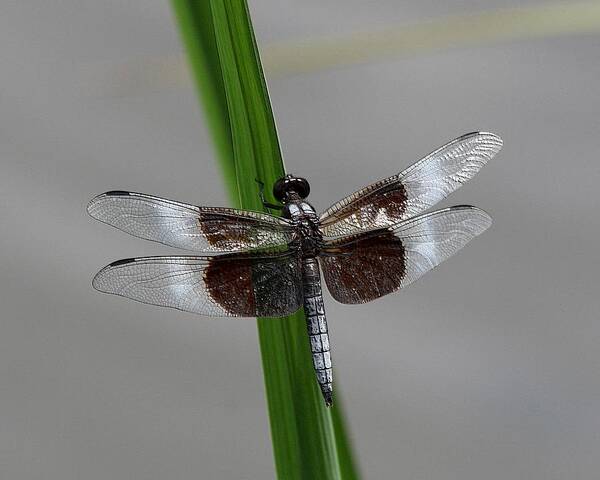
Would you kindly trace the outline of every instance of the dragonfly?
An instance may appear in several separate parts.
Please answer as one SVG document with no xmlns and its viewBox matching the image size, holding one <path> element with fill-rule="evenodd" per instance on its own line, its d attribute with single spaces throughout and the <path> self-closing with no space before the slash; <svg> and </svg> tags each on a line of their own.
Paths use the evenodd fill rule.
<svg viewBox="0 0 600 480">
<path fill-rule="evenodd" d="M 477 206 L 461 205 L 430 212 L 425 212 L 472 178 L 502 148 L 502 139 L 493 133 L 473 132 L 462 136 L 448 143 L 401 172 L 367 186 L 344 198 L 319 215 L 308 201 L 310 186 L 306 179 L 289 174 L 273 183 L 273 196 L 278 203 L 268 203 L 260 192 L 265 208 L 281 210 L 280 215 L 228 208 L 196 206 L 134 192 L 110 191 L 92 199 L 87 210 L 92 217 L 134 236 L 198 253 L 192 256 L 159 256 L 122 259 L 107 265 L 93 279 L 93 287 L 101 292 L 123 296 L 140 302 L 173 308 L 202 315 L 228 317 L 284 317 L 304 308 L 308 337 L 316 379 L 326 405 L 333 404 L 333 380 L 329 333 L 322 294 L 321 273 L 332 297 L 343 304 L 359 304 L 369 302 L 407 286 L 454 254 L 491 225 L 491 217 Z"/>
</svg>

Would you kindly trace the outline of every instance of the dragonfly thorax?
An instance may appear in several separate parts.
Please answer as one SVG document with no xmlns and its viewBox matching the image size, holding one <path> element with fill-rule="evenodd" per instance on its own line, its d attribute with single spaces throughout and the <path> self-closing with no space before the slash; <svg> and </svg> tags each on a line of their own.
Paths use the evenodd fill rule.
<svg viewBox="0 0 600 480">
<path fill-rule="evenodd" d="M 310 257 L 316 256 L 319 252 L 322 241 L 322 235 L 319 228 L 319 219 L 313 207 L 307 202 L 300 199 L 284 204 L 282 215 L 286 218 L 292 220 L 296 228 L 296 239 L 298 246 L 304 255 Z"/>
</svg>

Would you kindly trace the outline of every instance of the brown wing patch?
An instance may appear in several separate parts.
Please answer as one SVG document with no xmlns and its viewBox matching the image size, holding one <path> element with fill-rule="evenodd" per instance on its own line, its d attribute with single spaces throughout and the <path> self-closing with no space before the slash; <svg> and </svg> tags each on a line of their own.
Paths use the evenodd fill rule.
<svg viewBox="0 0 600 480">
<path fill-rule="evenodd" d="M 336 205 L 329 210 L 335 209 L 335 213 L 328 214 L 328 210 L 324 215 L 328 215 L 322 222 L 322 226 L 326 235 L 331 236 L 339 236 L 363 230 L 372 230 L 390 226 L 401 220 L 407 207 L 407 195 L 404 185 L 394 176 L 371 185 L 345 199 L 346 205 Z"/>
<path fill-rule="evenodd" d="M 251 227 L 251 223 L 256 223 L 256 221 L 248 221 L 247 219 L 237 218 L 233 222 L 231 218 L 220 215 L 202 213 L 198 215 L 198 227 L 210 245 L 219 249 L 232 249 L 232 247 L 243 248 L 249 243 L 249 231 Z"/>
<path fill-rule="evenodd" d="M 199 230 L 210 246 L 219 251 L 247 250 L 252 248 L 271 247 L 277 245 L 278 237 L 281 245 L 286 244 L 286 238 L 289 234 L 279 225 L 263 222 L 260 218 L 237 216 L 233 217 L 229 215 L 203 212 L 198 215 L 197 223 Z"/>
<path fill-rule="evenodd" d="M 292 313 L 299 308 L 302 303 L 301 267 L 299 258 L 293 255 L 286 255 L 281 257 L 263 258 L 233 258 L 215 257 L 206 268 L 204 274 L 204 280 L 208 293 L 214 301 L 230 314 L 240 316 L 281 316 Z"/>
<path fill-rule="evenodd" d="M 256 311 L 256 305 L 252 280 L 252 266 L 249 259 L 237 260 L 222 260 L 216 259 L 210 262 L 204 272 L 204 278 L 207 290 L 209 294 L 217 304 L 221 306 L 224 310 L 231 314 L 246 316 L 254 316 Z"/>
<path fill-rule="evenodd" d="M 331 244 L 329 251 L 320 257 L 327 286 L 333 297 L 339 302 L 349 304 L 364 303 L 375 299 L 399 289 L 406 270 L 404 248 L 401 241 L 391 232 L 383 232 L 377 235 L 372 234 L 359 236 L 352 242 L 337 246 Z"/>
</svg>

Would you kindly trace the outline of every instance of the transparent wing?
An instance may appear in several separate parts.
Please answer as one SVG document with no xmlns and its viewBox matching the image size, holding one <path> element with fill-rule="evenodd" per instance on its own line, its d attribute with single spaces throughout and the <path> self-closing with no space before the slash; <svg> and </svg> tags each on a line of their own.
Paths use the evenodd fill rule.
<svg viewBox="0 0 600 480">
<path fill-rule="evenodd" d="M 454 254 L 491 225 L 491 219 L 487 213 L 475 207 L 469 206 L 457 206 L 416 217 L 384 230 L 346 237 L 328 243 L 323 255 L 319 257 L 328 289 L 337 301 L 348 304 L 365 303 L 397 290 L 410 284 Z"/>
<path fill-rule="evenodd" d="M 102 292 L 123 296 L 140 302 L 174 308 L 203 315 L 216 316 L 244 316 L 248 317 L 265 316 L 283 316 L 295 312 L 302 304 L 302 290 L 301 263 L 297 256 L 290 254 L 272 257 L 229 255 L 210 257 L 174 256 L 136 258 L 117 261 L 103 268 L 93 279 L 93 287 Z"/>
<path fill-rule="evenodd" d="M 287 220 L 261 213 L 226 208 L 206 207 L 198 207 L 139 193 L 119 191 L 111 191 L 95 197 L 88 206 L 88 211 L 91 216 L 135 236 L 179 248 L 201 252 L 212 253 L 244 252 L 249 250 L 274 248 L 284 246 L 291 242 L 293 237 L 293 230 Z"/>
<path fill-rule="evenodd" d="M 492 133 L 475 132 L 458 138 L 435 151 L 401 173 L 372 184 L 339 201 L 322 214 L 320 218 L 322 233 L 328 237 L 337 237 L 391 226 L 425 211 L 454 191 L 474 176 L 502 147 L 502 140 Z"/>
</svg>

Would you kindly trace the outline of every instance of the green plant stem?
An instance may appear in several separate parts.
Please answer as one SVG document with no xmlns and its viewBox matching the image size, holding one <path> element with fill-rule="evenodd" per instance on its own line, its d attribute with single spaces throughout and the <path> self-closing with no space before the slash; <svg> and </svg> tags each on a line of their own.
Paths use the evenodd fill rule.
<svg viewBox="0 0 600 480">
<path fill-rule="evenodd" d="M 252 210 L 263 210 L 256 179 L 261 180 L 268 188 L 285 173 L 273 115 L 247 5 L 244 0 L 172 0 L 176 15 L 203 103 L 231 199 L 236 207 Z M 304 313 L 300 312 L 288 317 L 275 319 L 258 318 L 258 328 L 276 468 L 278 478 L 287 480 L 304 479 L 354 479 L 358 477 L 338 406 L 326 409 L 315 379 L 307 337 Z M 336 393 L 335 399 L 338 404 L 340 395 Z"/>
</svg>

